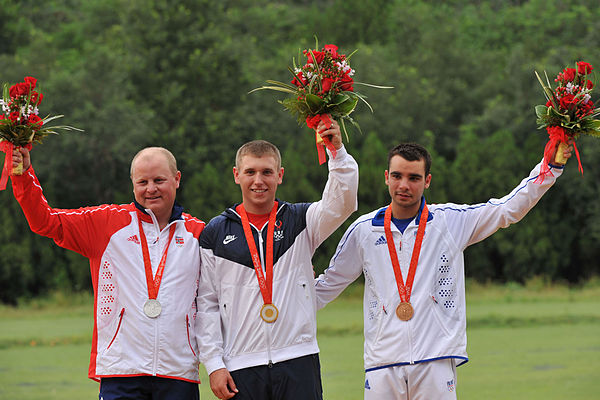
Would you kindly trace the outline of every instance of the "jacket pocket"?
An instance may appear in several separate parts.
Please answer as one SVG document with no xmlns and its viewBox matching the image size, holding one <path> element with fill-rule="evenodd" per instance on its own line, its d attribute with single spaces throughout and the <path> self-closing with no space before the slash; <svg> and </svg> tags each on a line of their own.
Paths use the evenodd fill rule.
<svg viewBox="0 0 600 400">
<path fill-rule="evenodd" d="M 311 288 L 306 280 L 302 279 L 296 282 L 296 292 L 295 296 L 296 302 L 292 304 L 295 308 L 294 327 L 290 329 L 295 332 L 294 343 L 301 343 L 313 340 L 316 329 L 314 309 L 312 301 Z"/>
<path fill-rule="evenodd" d="M 432 304 L 431 302 L 432 314 L 433 314 L 436 321 L 442 331 L 446 336 L 450 336 L 450 332 L 444 322 L 445 317 L 444 319 L 443 315 L 445 315 L 442 310 L 439 309 L 440 305 L 437 301 L 433 295 L 431 296 Z"/>
<path fill-rule="evenodd" d="M 195 352 L 191 343 L 190 332 L 190 326 L 189 317 L 190 316 L 186 315 L 186 327 L 188 344 L 194 356 L 196 357 L 196 352 Z"/>
<path fill-rule="evenodd" d="M 304 311 L 306 316 L 309 320 L 311 317 L 312 311 L 312 306 L 310 288 L 307 281 L 301 280 L 297 283 L 299 298 L 298 304 Z"/>
<path fill-rule="evenodd" d="M 120 330 L 121 325 L 125 309 L 123 307 L 119 315 L 119 321 L 115 332 L 112 338 L 112 339 L 106 349 L 106 350 L 110 349 L 110 348 L 115 340 Z"/>
</svg>

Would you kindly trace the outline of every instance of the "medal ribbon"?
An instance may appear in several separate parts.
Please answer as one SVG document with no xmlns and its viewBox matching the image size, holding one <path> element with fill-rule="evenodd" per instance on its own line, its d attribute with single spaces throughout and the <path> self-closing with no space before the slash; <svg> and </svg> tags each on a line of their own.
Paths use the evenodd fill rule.
<svg viewBox="0 0 600 400">
<path fill-rule="evenodd" d="M 384 222 L 384 227 L 386 239 L 396 281 L 401 302 L 409 302 L 419 257 L 421 246 L 425 231 L 425 227 L 428 216 L 428 209 L 426 203 L 424 203 L 419 222 L 417 234 L 413 250 L 407 278 L 405 286 L 395 246 L 393 241 L 393 237 L 391 229 L 392 205 L 391 203 L 385 211 Z"/>
<path fill-rule="evenodd" d="M 273 263 L 273 252 L 274 230 L 278 203 L 275 202 L 269 216 L 267 235 L 265 265 L 266 279 L 261 266 L 260 258 L 252 233 L 248 217 L 243 204 L 239 208 L 241 218 L 245 236 L 247 242 L 258 281 L 260 290 L 263 298 L 264 304 L 272 304 Z"/>
<path fill-rule="evenodd" d="M 165 248 L 154 277 L 152 275 L 152 269 L 148 246 L 141 219 L 138 216 L 138 221 L 144 264 L 145 272 L 147 283 L 149 299 L 156 299 L 161 283 L 166 261 L 168 249 L 175 232 L 175 224 L 172 224 L 170 228 L 168 241 Z"/>
</svg>

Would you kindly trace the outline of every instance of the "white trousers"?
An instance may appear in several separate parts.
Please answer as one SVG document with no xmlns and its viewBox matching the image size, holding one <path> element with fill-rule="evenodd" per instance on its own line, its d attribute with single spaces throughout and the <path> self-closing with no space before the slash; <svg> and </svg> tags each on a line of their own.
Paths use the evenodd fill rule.
<svg viewBox="0 0 600 400">
<path fill-rule="evenodd" d="M 456 400 L 456 386 L 457 382 L 456 375 L 456 361 L 452 359 L 443 359 L 423 363 L 385 368 L 367 372 L 365 376 L 365 383 L 364 400 Z"/>
</svg>

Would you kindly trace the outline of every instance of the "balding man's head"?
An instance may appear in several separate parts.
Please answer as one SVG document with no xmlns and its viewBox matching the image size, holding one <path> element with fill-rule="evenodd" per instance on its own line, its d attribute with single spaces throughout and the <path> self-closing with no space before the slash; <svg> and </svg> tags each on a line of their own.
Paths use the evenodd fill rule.
<svg viewBox="0 0 600 400">
<path fill-rule="evenodd" d="M 168 165 L 169 169 L 174 176 L 177 172 L 177 165 L 176 160 L 172 153 L 168 150 L 162 147 L 148 147 L 139 151 L 134 157 L 131 163 L 130 172 L 131 179 L 133 177 L 135 164 L 139 159 L 146 158 L 164 157 Z"/>
</svg>

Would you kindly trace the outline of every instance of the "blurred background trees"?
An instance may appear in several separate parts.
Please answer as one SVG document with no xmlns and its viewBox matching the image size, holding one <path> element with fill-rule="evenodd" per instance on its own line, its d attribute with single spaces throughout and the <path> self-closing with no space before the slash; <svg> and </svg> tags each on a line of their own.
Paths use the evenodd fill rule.
<svg viewBox="0 0 600 400">
<path fill-rule="evenodd" d="M 546 70 L 551 77 L 580 59 L 600 66 L 600 7 L 595 0 L 466 1 L 382 0 L 271 1 L 265 0 L 46 0 L 0 0 L 0 81 L 13 83 L 34 75 L 44 96 L 41 114 L 65 114 L 64 122 L 85 129 L 84 134 L 64 133 L 34 148 L 31 159 L 52 207 L 69 208 L 105 203 L 126 203 L 132 200 L 128 163 L 140 148 L 150 145 L 166 146 L 176 155 L 184 178 L 177 198 L 190 213 L 206 221 L 242 198 L 231 173 L 236 149 L 246 141 L 263 137 L 281 148 L 286 176 L 277 196 L 288 201 L 317 201 L 326 179 L 326 167 L 318 165 L 310 129 L 298 126 L 269 92 L 247 93 L 268 79 L 290 80 L 287 67 L 299 50 L 313 46 L 317 34 L 320 44 L 335 43 L 347 54 L 358 48 L 351 61 L 358 81 L 395 86 L 394 90 L 361 89 L 375 109 L 374 115 L 362 106 L 354 114 L 364 133 L 352 132 L 347 147 L 360 164 L 359 210 L 317 252 L 313 261 L 318 271 L 325 268 L 344 230 L 356 216 L 390 202 L 383 179 L 388 149 L 401 141 L 416 141 L 428 147 L 434 157 L 432 186 L 426 194 L 429 202 L 478 203 L 508 193 L 541 158 L 547 135 L 536 129 L 534 105 L 546 102 L 533 72 Z M 600 141 L 585 137 L 578 141 L 585 173 L 582 179 L 573 160 L 558 183 L 523 221 L 466 250 L 466 275 L 481 281 L 522 281 L 534 276 L 577 283 L 599 273 L 600 209 Z M 0 301 L 9 303 L 57 289 L 78 291 L 90 289 L 88 262 L 79 255 L 62 250 L 46 238 L 32 234 L 9 188 L 0 194 Z"/>
</svg>

